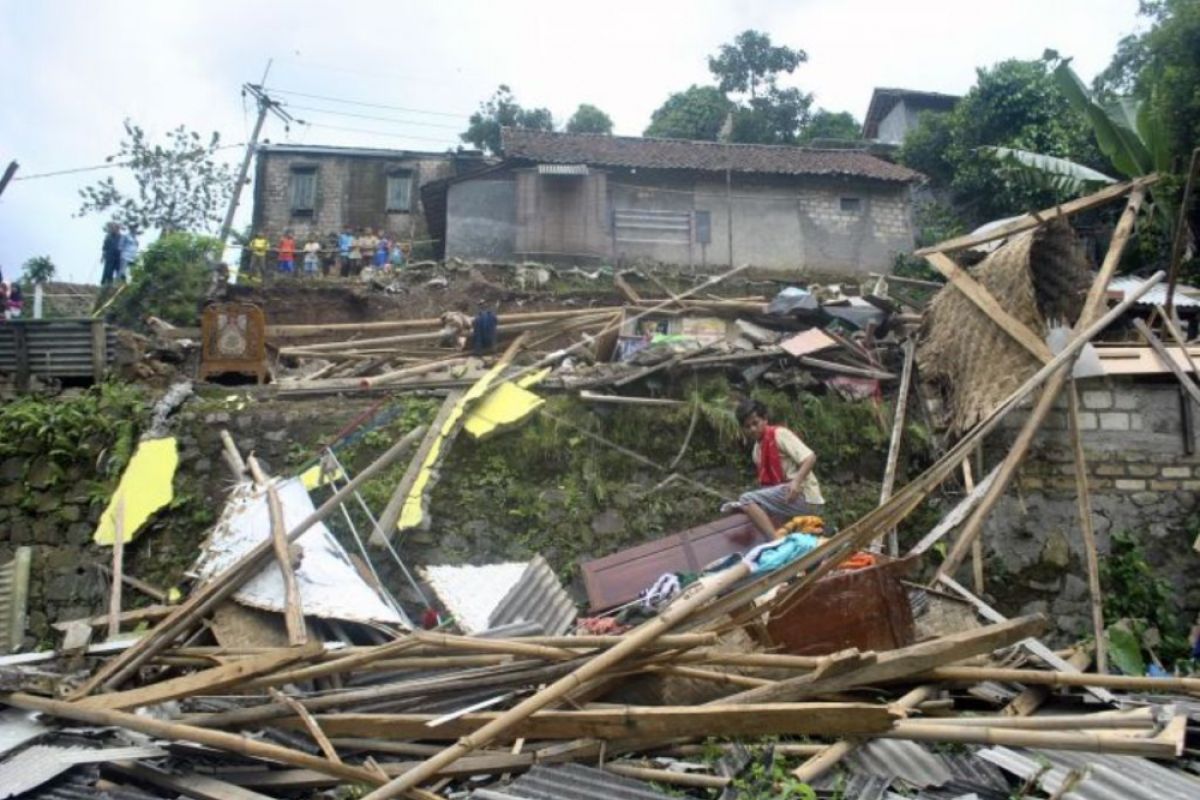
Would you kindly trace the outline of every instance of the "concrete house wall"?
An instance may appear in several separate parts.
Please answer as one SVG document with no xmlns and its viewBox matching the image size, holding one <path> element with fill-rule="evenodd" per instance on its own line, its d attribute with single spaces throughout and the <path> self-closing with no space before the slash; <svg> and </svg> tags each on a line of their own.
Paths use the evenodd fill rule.
<svg viewBox="0 0 1200 800">
<path fill-rule="evenodd" d="M 359 151 L 335 148 L 267 147 L 259 149 L 254 194 L 253 227 L 274 239 L 290 228 L 297 237 L 340 232 L 345 225 L 353 228 L 370 227 L 396 237 L 421 239 L 427 232 L 418 189 L 427 182 L 454 175 L 455 163 L 450 155 L 399 151 Z M 312 213 L 294 213 L 291 207 L 290 184 L 296 170 L 313 170 L 315 175 L 315 201 Z M 409 211 L 387 211 L 387 176 L 407 172 L 411 183 Z"/>
<path fill-rule="evenodd" d="M 723 176 L 688 171 L 611 169 L 590 171 L 587 175 L 539 175 L 534 169 L 518 169 L 502 176 L 491 175 L 451 183 L 447 193 L 447 257 L 486 261 L 539 260 L 647 262 L 719 269 L 730 265 L 729 235 L 732 204 L 733 262 L 778 271 L 805 271 L 851 275 L 888 269 L 895 255 L 914 247 L 908 185 L 846 178 L 836 179 L 795 176 L 734 177 L 728 191 Z M 702 235 L 704 213 L 708 218 L 708 241 Z"/>
<path fill-rule="evenodd" d="M 908 132 L 916 126 L 919 112 L 923 109 L 915 107 L 902 99 L 895 104 L 891 110 L 879 123 L 878 130 L 878 142 L 890 144 L 902 144 Z"/>
</svg>

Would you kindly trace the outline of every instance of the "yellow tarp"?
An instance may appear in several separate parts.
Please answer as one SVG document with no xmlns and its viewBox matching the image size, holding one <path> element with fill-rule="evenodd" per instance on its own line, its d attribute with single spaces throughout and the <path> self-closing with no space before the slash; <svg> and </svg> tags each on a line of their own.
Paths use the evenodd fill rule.
<svg viewBox="0 0 1200 800">
<path fill-rule="evenodd" d="M 432 470 L 439 462 L 442 449 L 448 436 L 463 417 L 466 409 L 489 393 L 493 383 L 508 365 L 499 363 L 487 372 L 466 392 L 448 415 L 420 468 L 411 490 L 405 500 L 397 525 L 398 529 L 403 530 L 418 527 L 423 521 L 425 514 L 422 500 L 425 490 L 431 479 Z M 520 392 L 544 378 L 548 370 L 528 376 L 513 388 Z M 514 403 L 512 393 L 508 391 L 508 399 L 503 401 L 504 408 L 519 407 L 520 403 Z M 503 389 L 511 384 L 505 383 L 498 388 Z M 483 399 L 485 404 L 493 398 Z"/>
<path fill-rule="evenodd" d="M 115 532 L 115 516 L 118 508 L 123 507 L 123 541 L 131 542 L 150 516 L 173 500 L 173 480 L 178 464 L 178 455 L 175 437 L 144 441 L 139 444 L 124 472 L 116 489 L 101 517 L 93 539 L 99 545 L 113 545 Z"/>
<path fill-rule="evenodd" d="M 479 403 L 468 415 L 463 428 L 476 439 L 492 433 L 498 428 L 516 423 L 530 414 L 543 404 L 544 400 L 531 392 L 511 383 L 505 383 L 498 387 Z"/>
<path fill-rule="evenodd" d="M 303 472 L 299 477 L 305 489 L 311 491 L 332 481 L 344 479 L 345 475 L 343 471 L 338 467 L 334 467 L 332 471 L 328 471 L 322 472 L 322 464 L 319 462 Z"/>
</svg>

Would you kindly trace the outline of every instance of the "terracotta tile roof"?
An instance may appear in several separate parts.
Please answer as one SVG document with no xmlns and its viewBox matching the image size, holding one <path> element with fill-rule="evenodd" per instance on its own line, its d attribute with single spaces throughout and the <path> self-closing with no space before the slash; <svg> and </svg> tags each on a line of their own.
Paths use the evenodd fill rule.
<svg viewBox="0 0 1200 800">
<path fill-rule="evenodd" d="M 502 132 L 503 150 L 507 158 L 546 163 L 571 163 L 615 167 L 723 171 L 728 168 L 741 173 L 846 176 L 893 182 L 911 182 L 920 179 L 920 173 L 860 151 L 811 149 L 781 145 L 732 144 L 674 139 L 612 136 L 596 134 L 569 134 L 506 128 Z"/>
</svg>

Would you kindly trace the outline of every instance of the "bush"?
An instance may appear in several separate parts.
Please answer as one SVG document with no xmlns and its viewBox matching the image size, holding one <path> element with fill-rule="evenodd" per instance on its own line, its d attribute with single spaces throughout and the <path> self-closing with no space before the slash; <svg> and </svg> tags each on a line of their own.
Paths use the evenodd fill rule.
<svg viewBox="0 0 1200 800">
<path fill-rule="evenodd" d="M 215 238 L 187 233 L 171 233 L 163 236 L 146 249 L 131 269 L 130 285 L 116 300 L 108 314 L 114 322 L 128 327 L 141 328 L 147 316 L 155 316 L 175 325 L 195 325 L 200 305 L 210 285 L 213 264 L 219 252 L 219 242 Z"/>
</svg>

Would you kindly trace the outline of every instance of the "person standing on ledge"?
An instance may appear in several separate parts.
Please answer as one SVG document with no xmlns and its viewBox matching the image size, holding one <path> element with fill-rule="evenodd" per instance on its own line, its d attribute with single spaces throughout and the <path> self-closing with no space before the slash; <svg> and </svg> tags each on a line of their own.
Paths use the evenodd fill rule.
<svg viewBox="0 0 1200 800">
<path fill-rule="evenodd" d="M 772 539 L 776 536 L 777 526 L 775 520 L 784 523 L 796 516 L 823 515 L 824 500 L 814 469 L 818 457 L 794 432 L 784 427 L 769 424 L 766 407 L 759 401 L 747 398 L 737 405 L 736 417 L 747 437 L 755 443 L 752 455 L 761 488 L 744 493 L 728 507 L 742 510 L 759 530 Z"/>
</svg>

